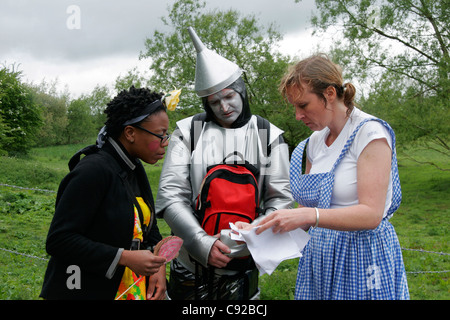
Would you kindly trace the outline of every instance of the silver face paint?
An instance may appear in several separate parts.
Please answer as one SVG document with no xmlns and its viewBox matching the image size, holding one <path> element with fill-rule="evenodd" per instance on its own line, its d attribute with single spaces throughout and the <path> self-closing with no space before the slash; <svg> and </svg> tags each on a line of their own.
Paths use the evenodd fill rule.
<svg viewBox="0 0 450 320">
<path fill-rule="evenodd" d="M 232 89 L 224 89 L 219 92 L 215 94 L 208 96 L 208 103 L 212 110 L 218 122 L 225 128 L 229 128 L 234 121 L 238 118 L 242 111 L 243 107 L 243 102 L 240 95 Z"/>
</svg>

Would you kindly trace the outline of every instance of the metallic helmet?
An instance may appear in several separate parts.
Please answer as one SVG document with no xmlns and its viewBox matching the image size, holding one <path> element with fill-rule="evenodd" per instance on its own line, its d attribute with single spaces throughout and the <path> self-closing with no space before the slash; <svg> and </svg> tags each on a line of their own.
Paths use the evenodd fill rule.
<svg viewBox="0 0 450 320">
<path fill-rule="evenodd" d="M 224 58 L 213 51 L 208 49 L 201 41 L 192 27 L 188 27 L 188 31 L 192 40 L 197 53 L 196 62 L 195 85 L 195 90 L 199 97 L 205 97 L 217 93 L 237 80 L 241 75 L 243 71 L 234 63 Z"/>
</svg>

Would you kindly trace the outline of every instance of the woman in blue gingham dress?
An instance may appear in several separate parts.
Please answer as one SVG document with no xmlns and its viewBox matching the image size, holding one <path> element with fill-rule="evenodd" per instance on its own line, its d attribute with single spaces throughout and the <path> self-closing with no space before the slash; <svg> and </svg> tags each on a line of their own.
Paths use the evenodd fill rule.
<svg viewBox="0 0 450 320">
<path fill-rule="evenodd" d="M 272 227 L 274 232 L 286 232 L 300 227 L 309 231 L 311 238 L 304 250 L 300 260 L 294 299 L 409 299 L 409 295 L 401 249 L 394 229 L 389 220 L 401 203 L 401 192 L 396 157 L 394 132 L 386 122 L 375 118 L 354 107 L 353 100 L 355 90 L 352 84 L 343 85 L 341 70 L 325 56 L 319 55 L 301 61 L 291 69 L 282 81 L 281 92 L 295 108 L 297 120 L 303 121 L 315 133 L 297 146 L 292 155 L 290 174 L 292 194 L 300 206 L 295 209 L 276 211 L 262 221 L 258 233 Z"/>
<path fill-rule="evenodd" d="M 351 231 L 340 231 L 322 228 L 310 228 L 311 239 L 306 248 L 300 261 L 295 294 L 295 299 L 408 299 L 409 297 L 401 250 L 396 234 L 393 227 L 388 220 L 401 203 L 401 192 L 395 150 L 395 136 L 393 131 L 387 123 L 381 120 L 373 118 L 362 121 L 349 138 L 330 172 L 323 174 L 302 175 L 303 151 L 308 139 L 299 144 L 292 155 L 290 175 L 291 179 L 291 186 L 294 197 L 299 204 L 310 207 L 329 208 L 334 180 L 334 171 L 349 149 L 360 128 L 368 121 L 378 121 L 388 129 L 393 141 L 392 163 L 391 172 L 393 188 L 391 204 L 386 216 L 382 220 L 378 227 L 373 230 Z"/>
</svg>

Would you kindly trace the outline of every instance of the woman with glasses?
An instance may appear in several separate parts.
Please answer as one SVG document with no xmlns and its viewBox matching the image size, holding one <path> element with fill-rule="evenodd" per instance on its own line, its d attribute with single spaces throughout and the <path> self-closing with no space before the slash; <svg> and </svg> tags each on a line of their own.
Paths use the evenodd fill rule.
<svg viewBox="0 0 450 320">
<path fill-rule="evenodd" d="M 145 89 L 138 89 L 131 87 L 129 91 L 123 90 L 109 103 L 106 110 L 107 120 L 100 134 L 96 145 L 89 146 L 77 153 L 69 163 L 70 172 L 61 182 L 57 197 L 55 214 L 48 233 L 46 248 L 51 257 L 46 272 L 41 297 L 48 299 L 165 299 L 166 285 L 165 258 L 153 255 L 152 248 L 161 238 L 155 217 L 153 195 L 141 161 L 152 164 L 163 158 L 169 137 L 168 132 L 169 120 L 161 94 Z M 87 155 L 80 160 L 81 153 Z"/>
</svg>

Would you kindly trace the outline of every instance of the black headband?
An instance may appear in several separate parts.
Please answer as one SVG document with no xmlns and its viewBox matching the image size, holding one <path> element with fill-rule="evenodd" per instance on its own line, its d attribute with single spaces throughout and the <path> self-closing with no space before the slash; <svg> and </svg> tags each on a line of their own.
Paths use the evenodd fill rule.
<svg viewBox="0 0 450 320">
<path fill-rule="evenodd" d="M 157 99 L 143 108 L 142 111 L 141 115 L 129 120 L 124 123 L 123 122 L 123 126 L 131 125 L 139 122 L 143 120 L 158 109 L 162 107 L 165 108 L 165 107 L 161 100 Z"/>
</svg>

